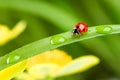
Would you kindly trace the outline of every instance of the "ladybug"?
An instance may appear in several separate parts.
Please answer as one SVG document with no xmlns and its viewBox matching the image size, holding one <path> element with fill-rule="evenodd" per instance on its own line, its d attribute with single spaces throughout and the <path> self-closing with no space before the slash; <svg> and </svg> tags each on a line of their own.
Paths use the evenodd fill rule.
<svg viewBox="0 0 120 80">
<path fill-rule="evenodd" d="M 88 31 L 88 26 L 85 22 L 81 22 L 79 23 L 75 26 L 73 31 L 72 34 L 74 35 L 78 34 L 82 34 Z"/>
</svg>

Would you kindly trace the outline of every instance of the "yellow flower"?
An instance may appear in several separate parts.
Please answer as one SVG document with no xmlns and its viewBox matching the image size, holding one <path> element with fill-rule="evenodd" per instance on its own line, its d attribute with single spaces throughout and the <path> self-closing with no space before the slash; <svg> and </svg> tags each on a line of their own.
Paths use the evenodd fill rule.
<svg viewBox="0 0 120 80">
<path fill-rule="evenodd" d="M 27 62 L 27 60 L 23 61 L 11 66 L 0 71 L 0 80 L 9 80 L 14 77 L 21 73 L 22 73 L 26 66 Z"/>
<path fill-rule="evenodd" d="M 46 79 L 44 78 L 49 77 L 54 78 L 62 76 L 67 75 L 73 74 L 78 72 L 82 72 L 89 69 L 90 68 L 96 65 L 100 62 L 98 58 L 96 56 L 90 55 L 79 57 L 75 59 L 71 59 L 73 58 L 67 54 L 63 51 L 56 49 L 54 50 L 45 52 L 33 57 L 28 60 L 27 67 L 28 72 L 27 76 L 25 74 L 23 75 L 27 77 L 25 78 L 24 79 L 22 78 L 24 80 L 30 80 L 28 79 L 27 78 L 29 74 L 29 78 L 31 78 L 31 80 L 40 79 Z M 20 75 L 19 78 L 18 80 L 20 79 Z"/>
<path fill-rule="evenodd" d="M 15 80 L 35 80 L 34 78 L 33 78 L 28 74 L 24 72 L 20 74 L 17 76 L 17 79 L 15 77 Z"/>
<path fill-rule="evenodd" d="M 7 27 L 9 26 L 4 25 L 0 25 L 0 46 L 4 45 L 5 44 L 9 41 L 13 39 L 23 32 L 25 30 L 26 26 L 26 22 L 24 21 L 20 21 L 20 22 L 16 24 L 14 28 L 11 30 Z"/>
</svg>

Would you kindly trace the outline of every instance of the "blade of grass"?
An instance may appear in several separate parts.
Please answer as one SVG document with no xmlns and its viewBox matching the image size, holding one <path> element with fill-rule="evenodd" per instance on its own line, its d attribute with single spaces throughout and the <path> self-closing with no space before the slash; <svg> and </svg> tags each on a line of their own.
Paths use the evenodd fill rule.
<svg viewBox="0 0 120 80">
<path fill-rule="evenodd" d="M 119 10 L 120 4 L 119 6 L 120 1 L 118 0 L 102 0 L 100 1 L 109 13 L 112 18 L 116 21 L 117 21 L 118 24 L 120 21 L 119 17 L 120 17 L 119 13 L 120 15 L 120 8 Z"/>
<path fill-rule="evenodd" d="M 119 16 L 120 18 L 119 12 L 120 14 L 119 7 L 120 7 L 119 3 L 120 1 L 118 0 L 102 0 L 98 2 L 101 2 L 102 5 L 105 10 L 103 11 L 107 11 L 106 12 L 109 16 L 111 18 L 112 22 L 116 23 L 120 23 L 120 21 Z M 119 47 L 120 44 L 119 43 L 120 36 L 118 35 L 114 36 L 110 36 L 106 37 L 106 41 L 107 40 L 109 41 L 106 43 L 110 43 L 108 44 L 110 49 L 112 53 L 114 53 L 115 56 L 116 54 L 116 60 L 118 61 L 118 65 L 116 66 L 120 66 L 119 64 L 120 60 L 119 56 L 120 58 L 119 50 L 120 52 Z M 113 47 L 114 45 L 114 49 Z"/>
<path fill-rule="evenodd" d="M 88 33 L 84 35 L 82 35 L 79 37 L 74 37 L 71 35 L 71 31 L 70 31 L 63 33 L 55 35 L 54 37 L 57 36 L 62 36 L 66 38 L 66 41 L 60 44 L 55 44 L 57 45 L 50 44 L 51 40 L 51 37 L 53 37 L 53 36 L 39 40 L 39 41 L 34 42 L 20 48 L 15 50 L 16 51 L 13 51 L 8 54 L 4 56 L 0 57 L 0 62 L 1 60 L 0 65 L 0 70 L 1 70 L 7 67 L 8 66 L 12 65 L 18 62 L 33 56 L 45 51 L 60 47 L 61 46 L 62 46 L 72 43 L 79 41 L 80 41 L 92 38 L 99 36 L 103 36 L 106 34 L 100 34 L 96 33 L 95 28 L 96 27 L 90 27 Z M 20 59 L 10 64 L 6 64 L 6 59 L 12 55 L 19 55 L 20 57 Z M 120 25 L 109 25 L 113 28 L 113 32 L 110 34 L 115 34 L 120 33 Z"/>
<path fill-rule="evenodd" d="M 81 20 L 78 20 L 75 16 L 64 10 L 59 8 L 58 7 L 48 3 L 44 1 L 39 1 L 41 2 L 37 1 L 23 0 L 22 1 L 16 0 L 10 0 L 12 1 L 7 0 L 5 1 L 0 1 L 0 8 L 6 9 L 10 9 L 14 10 L 19 11 L 30 13 L 45 19 L 48 20 L 54 24 L 59 27 L 64 26 L 66 27 L 62 28 L 63 30 L 67 30 L 65 29 L 69 30 L 71 26 L 72 26 L 77 22 Z"/>
<path fill-rule="evenodd" d="M 48 36 L 48 34 L 44 26 L 43 24 L 42 26 L 42 23 L 39 19 L 38 21 L 35 17 L 28 15 L 30 16 L 24 15 L 22 16 L 20 17 L 22 17 L 26 19 L 28 23 L 29 23 L 27 29 L 28 27 L 29 32 L 30 32 L 33 39 L 32 38 L 33 42 L 35 40 L 37 40 L 44 37 Z M 25 17 L 23 17 L 23 16 L 24 16 Z M 34 27 L 33 28 L 33 26 L 34 26 Z"/>
<path fill-rule="evenodd" d="M 99 25 L 100 23 L 104 24 L 102 23 L 107 24 L 108 24 L 112 23 L 107 14 L 106 15 L 102 8 L 100 4 L 99 4 L 97 0 L 87 1 L 83 0 L 84 7 L 85 7 L 87 11 L 89 16 L 90 16 L 91 21 L 95 22 L 93 23 Z M 89 8 L 89 6 L 90 6 L 90 7 Z"/>
<path fill-rule="evenodd" d="M 44 4 L 44 7 L 42 4 L 42 8 L 46 9 L 44 10 L 46 11 L 40 11 L 35 7 L 34 6 L 35 9 L 34 11 L 33 6 L 31 7 L 29 7 L 31 9 L 28 9 L 28 7 L 27 8 L 23 6 L 26 4 L 27 4 L 27 2 L 25 2 L 25 4 L 21 3 L 24 4 L 20 6 L 19 4 L 20 4 L 18 0 L 17 5 L 15 0 L 14 4 L 12 4 L 13 2 L 2 2 L 5 3 L 5 6 L 4 3 L 3 5 L 1 1 L 1 6 L 8 7 L 6 8 L 11 8 L 15 10 L 25 11 L 28 12 L 32 12 L 32 13 L 41 17 L 42 16 L 40 15 L 45 15 L 43 16 L 42 17 L 43 17 L 50 20 L 52 22 L 58 26 L 65 26 L 67 27 L 62 27 L 62 29 L 67 30 L 65 29 L 70 29 L 70 26 L 67 25 L 71 25 L 69 23 L 72 22 L 73 24 L 74 20 L 75 22 L 78 20 L 75 20 L 67 14 L 65 14 L 67 13 L 61 10 L 58 10 L 50 6 L 51 5 L 47 3 L 47 9 Z M 58 14 L 58 15 L 60 14 L 62 14 L 61 13 L 59 13 L 59 12 L 63 12 L 62 13 L 63 14 L 61 16 L 64 16 L 65 16 L 64 18 L 64 20 L 59 21 L 61 18 L 61 17 L 59 16 L 55 15 L 57 16 L 57 18 L 60 18 L 60 19 L 57 19 L 57 22 L 55 17 L 52 16 L 52 17 L 47 14 L 53 12 L 54 13 L 54 11 L 53 10 L 57 11 L 55 13 L 56 14 Z M 52 8 L 49 10 L 48 11 L 49 8 L 48 7 Z M 69 19 L 68 17 L 67 18 L 66 15 L 69 16 Z M 31 3 L 30 1 L 30 3 L 28 2 L 30 5 Z M 52 12 L 49 12 L 50 10 Z M 68 21 L 68 24 L 67 22 L 65 21 Z M 33 3 L 31 4 L 33 5 Z M 47 10 L 48 12 L 46 12 Z M 35 3 L 36 5 L 36 2 Z"/>
<path fill-rule="evenodd" d="M 103 60 L 105 61 L 103 62 L 102 62 L 107 69 L 113 72 L 118 75 L 120 74 L 120 67 L 119 69 L 120 65 L 119 67 L 119 62 L 117 58 L 113 52 L 112 53 L 110 47 L 106 47 L 109 46 L 105 43 L 100 41 L 100 39 L 97 39 L 94 43 L 90 42 L 94 40 L 91 39 L 89 40 L 83 41 L 80 43 L 84 44 L 85 47 L 91 49 L 89 50 L 93 50 L 91 51 L 98 56 Z"/>
</svg>

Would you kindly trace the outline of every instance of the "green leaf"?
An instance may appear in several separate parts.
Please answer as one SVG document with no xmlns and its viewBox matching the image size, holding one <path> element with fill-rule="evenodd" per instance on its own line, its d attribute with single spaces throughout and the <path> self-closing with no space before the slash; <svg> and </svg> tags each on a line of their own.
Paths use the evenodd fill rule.
<svg viewBox="0 0 120 80">
<path fill-rule="evenodd" d="M 20 48 L 15 50 L 16 51 L 13 51 L 8 54 L 4 56 L 0 57 L 0 62 L 1 60 L 0 65 L 0 70 L 1 70 L 5 68 L 18 62 L 33 56 L 45 51 L 57 48 L 61 46 L 62 46 L 72 43 L 88 39 L 93 38 L 99 36 L 101 36 L 108 35 L 108 34 L 104 34 L 96 33 L 96 27 L 90 27 L 88 32 L 85 34 L 80 34 L 79 36 L 75 35 L 77 36 L 72 36 L 72 30 L 64 33 L 59 34 L 46 38 L 39 40 L 24 46 Z M 61 40 L 60 36 L 62 36 L 63 39 L 64 36 L 65 40 L 64 41 L 62 40 L 62 42 L 58 44 L 51 44 L 51 38 L 52 40 L 54 36 L 54 38 L 57 37 L 59 36 L 60 42 Z M 120 25 L 108 25 L 112 27 L 113 31 L 114 32 L 108 33 L 111 34 L 115 34 L 120 33 Z M 16 59 L 16 56 L 18 56 L 20 57 Z M 11 62 L 7 63 L 8 59 L 9 61 Z M 9 60 L 11 59 L 13 58 L 13 60 Z"/>
</svg>

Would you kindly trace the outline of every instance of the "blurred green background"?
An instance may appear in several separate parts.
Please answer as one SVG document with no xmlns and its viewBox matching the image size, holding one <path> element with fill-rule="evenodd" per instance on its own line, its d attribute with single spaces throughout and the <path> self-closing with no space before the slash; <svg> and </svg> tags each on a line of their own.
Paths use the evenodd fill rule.
<svg viewBox="0 0 120 80">
<path fill-rule="evenodd" d="M 15 39 L 3 46 L 0 46 L 0 56 L 2 56 L 24 45 L 43 38 L 60 33 L 70 30 L 71 30 L 72 33 L 72 30 L 75 24 L 82 21 L 88 23 L 89 27 L 92 26 L 102 25 L 107 24 L 119 24 L 120 22 L 120 0 L 0 0 L 0 24 L 4 24 L 9 26 L 11 29 L 18 21 L 23 20 L 27 21 L 27 29 L 19 36 Z M 110 35 L 102 37 L 86 40 L 84 41 L 71 44 L 58 48 L 67 52 L 75 58 L 82 55 L 92 54 L 97 56 L 101 59 L 101 63 L 97 66 L 86 72 L 59 78 L 57 79 L 60 80 L 110 80 L 120 80 L 120 35 L 119 34 L 115 35 Z"/>
</svg>

